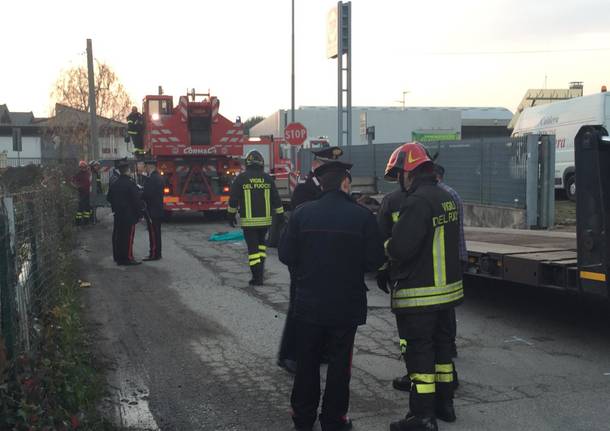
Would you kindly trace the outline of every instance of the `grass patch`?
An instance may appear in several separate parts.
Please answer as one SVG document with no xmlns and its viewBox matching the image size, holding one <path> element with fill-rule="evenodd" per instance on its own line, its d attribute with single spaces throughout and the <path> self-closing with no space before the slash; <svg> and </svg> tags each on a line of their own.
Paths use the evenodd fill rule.
<svg viewBox="0 0 610 431">
<path fill-rule="evenodd" d="M 30 431 L 71 430 L 79 429 L 97 431 L 115 430 L 115 428 L 103 419 L 96 408 L 107 390 L 102 367 L 93 360 L 90 335 L 81 318 L 81 292 L 77 280 L 73 257 L 66 254 L 61 260 L 61 266 L 51 305 L 47 305 L 40 315 L 38 326 L 40 332 L 35 356 L 19 355 L 4 369 L 0 387 L 0 430 L 26 430 Z"/>
</svg>

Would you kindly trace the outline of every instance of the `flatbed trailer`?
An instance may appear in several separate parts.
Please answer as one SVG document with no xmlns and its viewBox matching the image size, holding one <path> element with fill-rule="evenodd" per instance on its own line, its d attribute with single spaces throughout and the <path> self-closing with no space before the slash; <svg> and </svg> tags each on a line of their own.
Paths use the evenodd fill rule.
<svg viewBox="0 0 610 431">
<path fill-rule="evenodd" d="M 576 195 L 577 205 L 577 224 L 575 233 L 544 231 L 527 231 L 496 229 L 468 228 L 465 233 L 469 257 L 468 274 L 532 286 L 556 289 L 608 300 L 610 296 L 610 176 L 607 171 L 610 164 L 610 139 L 606 130 L 596 126 L 584 126 L 575 137 L 575 157 L 579 188 Z"/>
</svg>

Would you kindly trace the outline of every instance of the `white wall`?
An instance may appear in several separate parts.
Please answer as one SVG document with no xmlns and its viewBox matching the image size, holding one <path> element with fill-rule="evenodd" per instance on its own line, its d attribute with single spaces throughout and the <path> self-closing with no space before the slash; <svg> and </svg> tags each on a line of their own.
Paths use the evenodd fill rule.
<svg viewBox="0 0 610 431">
<path fill-rule="evenodd" d="M 352 145 L 359 145 L 364 143 L 360 136 L 360 112 L 367 112 L 367 126 L 375 126 L 376 130 L 375 143 L 390 143 L 409 142 L 412 137 L 412 132 L 429 133 L 461 133 L 461 111 L 441 108 L 411 109 L 406 110 L 368 107 L 353 107 L 352 112 Z M 333 107 L 306 107 L 295 110 L 295 121 L 302 123 L 307 129 L 309 139 L 321 136 L 328 136 L 331 145 L 337 145 L 337 109 Z M 269 134 L 276 136 L 283 136 L 285 110 L 279 110 L 251 129 L 251 136 L 257 136 Z"/>
<path fill-rule="evenodd" d="M 22 146 L 23 150 L 19 154 L 13 150 L 12 136 L 0 136 L 0 152 L 6 151 L 8 158 L 41 158 L 41 142 L 40 137 L 32 137 L 22 136 Z"/>
</svg>

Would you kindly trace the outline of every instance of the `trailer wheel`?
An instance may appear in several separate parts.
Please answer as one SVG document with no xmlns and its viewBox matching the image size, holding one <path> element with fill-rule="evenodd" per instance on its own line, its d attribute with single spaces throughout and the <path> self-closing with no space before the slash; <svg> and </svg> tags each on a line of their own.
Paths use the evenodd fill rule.
<svg viewBox="0 0 610 431">
<path fill-rule="evenodd" d="M 576 187 L 575 176 L 571 175 L 566 178 L 565 185 L 566 197 L 567 195 L 568 199 L 572 201 L 576 201 Z"/>
</svg>

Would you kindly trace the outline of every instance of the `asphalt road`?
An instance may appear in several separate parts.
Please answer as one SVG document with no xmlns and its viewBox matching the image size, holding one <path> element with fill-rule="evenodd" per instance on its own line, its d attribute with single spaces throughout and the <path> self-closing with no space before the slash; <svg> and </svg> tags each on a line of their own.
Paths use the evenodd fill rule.
<svg viewBox="0 0 610 431">
<path fill-rule="evenodd" d="M 269 253 L 267 285 L 253 289 L 247 286 L 249 273 L 244 243 L 212 243 L 207 240 L 211 233 L 228 230 L 224 223 L 205 222 L 200 218 L 178 218 L 163 227 L 164 260 L 133 267 L 118 267 L 113 264 L 110 245 L 111 219 L 107 213 L 99 225 L 82 229 L 79 255 L 82 277 L 93 284 L 85 293 L 85 311 L 97 336 L 98 356 L 108 364 L 108 380 L 112 391 L 103 408 L 121 427 L 137 430 L 292 430 L 288 404 L 292 378 L 274 364 L 287 305 L 289 275 L 272 249 Z M 456 395 L 457 423 L 438 423 L 441 430 L 610 430 L 610 314 L 598 304 L 584 304 L 557 294 L 467 280 L 466 302 L 458 308 L 458 368 L 461 385 Z M 356 340 L 350 413 L 357 431 L 388 430 L 390 422 L 405 415 L 408 395 L 391 389 L 391 379 L 405 372 L 398 358 L 397 335 L 387 296 L 370 284 L 368 324 L 359 328 Z M 147 251 L 147 235 L 144 225 L 138 225 L 135 255 L 143 257 Z"/>
</svg>

